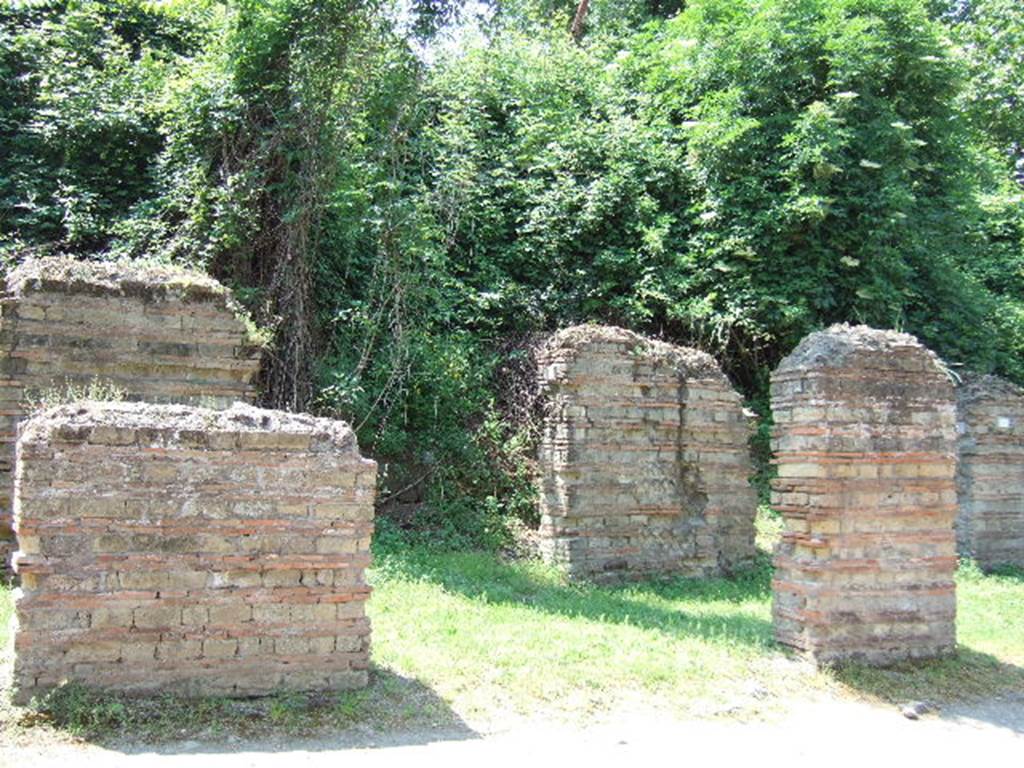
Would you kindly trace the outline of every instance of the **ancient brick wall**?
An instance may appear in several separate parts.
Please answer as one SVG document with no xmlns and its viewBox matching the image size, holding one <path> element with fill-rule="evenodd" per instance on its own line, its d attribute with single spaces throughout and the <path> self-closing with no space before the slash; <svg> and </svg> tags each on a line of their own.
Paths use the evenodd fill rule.
<svg viewBox="0 0 1024 768">
<path fill-rule="evenodd" d="M 669 574 L 712 575 L 738 567 L 753 557 L 755 494 L 748 481 L 752 471 L 748 445 L 750 426 L 739 397 L 712 358 L 696 350 L 671 346 L 615 327 L 579 326 L 554 333 L 538 354 L 545 417 L 539 457 L 542 552 L 547 560 L 564 566 L 571 575 L 601 579 Z"/>
<path fill-rule="evenodd" d="M 953 386 L 935 356 L 909 335 L 843 325 L 809 335 L 772 375 L 771 400 L 775 423 L 774 448 L 779 475 L 773 485 L 773 506 L 784 516 L 785 530 L 775 556 L 773 617 L 777 639 L 827 662 L 850 660 L 878 663 L 947 654 L 955 648 L 955 403 Z"/>
<path fill-rule="evenodd" d="M 1024 566 L 1024 390 L 996 376 L 968 377 L 958 389 L 958 447 L 959 461 L 957 479 L 959 510 L 957 520 L 957 539 L 961 554 L 974 557 L 982 568 L 990 568 L 1005 564 Z"/>
<path fill-rule="evenodd" d="M 245 324 L 234 315 L 229 291 L 211 278 L 175 268 L 52 258 L 27 261 L 7 275 L 6 294 L 0 302 L 0 553 L 5 563 L 13 538 L 10 531 L 10 491 L 16 426 L 25 413 L 26 399 L 71 384 L 81 387 L 95 380 L 120 388 L 128 400 L 199 404 L 220 409 L 237 400 L 250 401 L 254 393 L 252 381 L 259 367 L 258 351 L 247 342 Z"/>
<path fill-rule="evenodd" d="M 252 695 L 274 691 L 357 687 L 367 683 L 369 626 L 363 607 L 370 590 L 363 578 L 370 556 L 376 464 L 360 457 L 352 431 L 343 423 L 237 405 L 226 411 L 167 405 L 85 403 L 49 409 L 23 422 L 18 448 L 15 512 L 20 550 L 13 559 L 23 590 L 16 603 L 15 682 L 20 700 L 69 678 L 99 688 L 135 692 Z"/>
</svg>

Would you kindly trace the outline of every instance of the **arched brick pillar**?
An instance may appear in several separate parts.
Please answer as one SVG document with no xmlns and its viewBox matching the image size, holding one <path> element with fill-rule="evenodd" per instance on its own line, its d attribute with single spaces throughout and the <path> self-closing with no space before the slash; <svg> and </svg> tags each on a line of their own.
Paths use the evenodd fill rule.
<svg viewBox="0 0 1024 768">
<path fill-rule="evenodd" d="M 773 485 L 773 505 L 785 519 L 785 530 L 775 557 L 773 616 L 777 641 L 810 653 L 821 662 L 853 660 L 883 664 L 903 659 L 944 655 L 955 649 L 955 414 L 954 387 L 936 356 L 907 334 L 840 325 L 807 336 L 772 374 L 771 399 L 775 423 L 774 450 L 779 474 Z"/>
<path fill-rule="evenodd" d="M 996 376 L 967 376 L 958 390 L 958 465 L 957 482 L 959 511 L 957 521 L 958 546 L 962 555 L 975 558 L 982 568 L 991 568 L 1005 564 L 1024 566 L 1024 390 Z"/>
</svg>

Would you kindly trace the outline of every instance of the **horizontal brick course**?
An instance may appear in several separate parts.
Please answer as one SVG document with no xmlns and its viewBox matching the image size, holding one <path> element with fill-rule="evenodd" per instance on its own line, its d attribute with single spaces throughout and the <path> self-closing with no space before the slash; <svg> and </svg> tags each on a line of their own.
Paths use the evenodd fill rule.
<svg viewBox="0 0 1024 768">
<path fill-rule="evenodd" d="M 366 684 L 369 630 L 363 607 L 370 591 L 365 581 L 372 532 L 376 464 L 360 457 L 352 432 L 342 423 L 237 405 L 226 411 L 167 405 L 90 403 L 47 410 L 25 421 L 19 442 L 15 492 L 16 526 L 20 548 L 13 561 L 22 583 L 17 605 L 15 683 L 21 700 L 70 678 L 95 687 L 141 693 L 171 690 L 187 694 L 257 695 L 280 689 L 336 688 Z"/>
</svg>

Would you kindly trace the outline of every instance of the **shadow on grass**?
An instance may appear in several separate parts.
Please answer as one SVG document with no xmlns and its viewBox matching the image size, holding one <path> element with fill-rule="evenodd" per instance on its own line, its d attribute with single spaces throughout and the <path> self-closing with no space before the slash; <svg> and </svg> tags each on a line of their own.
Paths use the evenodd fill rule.
<svg viewBox="0 0 1024 768">
<path fill-rule="evenodd" d="M 173 696 L 138 698 L 89 690 L 76 684 L 64 685 L 16 714 L 15 727 L 31 738 L 32 727 L 49 727 L 126 754 L 142 752 L 212 754 L 243 751 L 274 752 L 301 749 L 308 751 L 385 747 L 477 738 L 477 734 L 431 689 L 419 681 L 375 666 L 366 690 L 310 694 L 285 693 L 254 699 L 236 699 L 216 697 L 188 698 Z"/>
<path fill-rule="evenodd" d="M 676 636 L 739 643 L 769 652 L 782 649 L 775 644 L 770 621 L 732 604 L 744 604 L 763 614 L 771 599 L 771 564 L 764 553 L 753 568 L 730 579 L 678 579 L 650 581 L 614 587 L 564 581 L 556 572 L 533 563 L 506 563 L 491 555 L 476 553 L 435 553 L 410 549 L 378 552 L 379 576 L 425 581 L 477 601 L 515 605 L 550 614 L 615 624 L 629 624 Z M 944 659 L 904 663 L 881 669 L 851 663 L 830 671 L 839 684 L 866 698 L 891 703 L 922 700 L 937 704 L 977 701 L 998 695 L 1024 693 L 1024 669 L 968 646 L 961 646 L 957 656 Z M 1024 580 L 1021 569 L 1000 570 L 998 577 Z"/>
<path fill-rule="evenodd" d="M 1024 734 L 1024 668 L 1001 661 L 993 655 L 962 646 L 954 657 L 933 660 L 906 662 L 882 668 L 851 664 L 833 669 L 836 681 L 867 698 L 890 703 L 921 701 L 942 708 L 943 712 L 955 717 L 960 715 L 986 721 Z"/>
<path fill-rule="evenodd" d="M 767 649 L 774 646 L 771 622 L 740 607 L 769 603 L 771 593 L 771 570 L 767 558 L 760 559 L 756 566 L 731 578 L 694 579 L 678 578 L 645 581 L 613 586 L 568 581 L 558 572 L 535 563 L 509 563 L 485 553 L 433 553 L 412 549 L 377 552 L 376 559 L 378 576 L 386 579 L 394 577 L 437 584 L 446 590 L 485 603 L 515 605 L 558 616 L 651 629 L 679 637 L 688 636 L 713 641 L 734 642 Z"/>
</svg>

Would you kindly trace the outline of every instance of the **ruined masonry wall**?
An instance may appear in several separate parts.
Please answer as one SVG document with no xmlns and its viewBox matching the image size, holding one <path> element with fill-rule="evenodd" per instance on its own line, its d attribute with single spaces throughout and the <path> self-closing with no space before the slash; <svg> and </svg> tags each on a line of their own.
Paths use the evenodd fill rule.
<svg viewBox="0 0 1024 768">
<path fill-rule="evenodd" d="M 958 390 L 958 442 L 959 464 L 957 478 L 959 509 L 957 524 L 958 547 L 962 555 L 974 557 L 980 566 L 987 569 L 1006 564 L 1024 566 L 1024 390 L 994 375 L 968 378 Z"/>
<path fill-rule="evenodd" d="M 785 529 L 775 557 L 773 616 L 777 641 L 809 653 L 824 662 L 852 660 L 883 664 L 903 659 L 943 655 L 955 651 L 955 625 L 955 402 L 952 384 L 935 356 L 909 335 L 843 325 L 807 337 L 773 374 L 771 387 L 777 479 L 773 482 L 772 504 L 784 517 Z"/>
<path fill-rule="evenodd" d="M 571 575 L 603 579 L 670 574 L 717 575 L 746 563 L 754 554 L 755 493 L 747 480 L 753 472 L 747 443 L 750 427 L 739 398 L 711 357 L 698 351 L 656 342 L 619 328 L 580 325 L 556 333 L 538 354 L 542 393 L 547 403 L 540 457 L 541 548 L 545 558 L 566 568 Z"/>
<path fill-rule="evenodd" d="M 16 602 L 15 685 L 21 701 L 68 678 L 93 687 L 139 693 L 254 695 L 277 691 L 359 687 L 367 683 L 369 624 L 363 608 L 370 591 L 363 576 L 370 559 L 376 464 L 360 457 L 353 434 L 343 423 L 240 406 L 224 411 L 165 405 L 91 403 L 48 410 L 26 421 L 19 439 L 15 505 L 20 550 L 14 560 L 23 592 Z"/>
<path fill-rule="evenodd" d="M 258 351 L 247 343 L 245 325 L 233 313 L 229 291 L 206 276 L 168 267 L 50 258 L 28 261 L 8 274 L 5 296 L 0 301 L 0 554 L 5 564 L 14 539 L 11 534 L 11 480 L 17 424 L 25 416 L 26 400 L 48 390 L 63 389 L 67 383 L 83 386 L 95 379 L 118 386 L 129 400 L 192 404 L 223 408 L 236 401 L 251 401 L 254 395 L 253 380 L 259 366 Z"/>
</svg>

